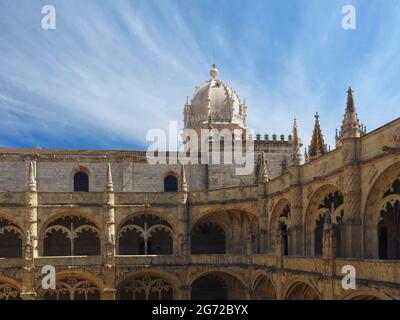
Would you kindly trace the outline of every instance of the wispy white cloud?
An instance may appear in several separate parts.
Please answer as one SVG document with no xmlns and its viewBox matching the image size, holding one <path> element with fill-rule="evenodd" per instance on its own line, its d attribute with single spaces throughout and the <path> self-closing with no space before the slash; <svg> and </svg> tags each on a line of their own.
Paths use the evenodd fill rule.
<svg viewBox="0 0 400 320">
<path fill-rule="evenodd" d="M 353 83 L 361 119 L 372 129 L 397 116 L 399 72 L 400 64 L 395 58 L 399 48 L 398 16 L 399 6 L 395 1 L 381 2 L 371 1 L 370 10 L 359 0 L 355 4 L 360 16 L 357 32 L 345 31 L 340 27 L 342 1 L 331 2 L 309 1 L 288 1 L 283 4 L 270 1 L 254 1 L 250 4 L 240 1 L 208 1 L 187 3 L 182 1 L 72 1 L 54 1 L 57 11 L 58 22 L 56 31 L 44 31 L 40 29 L 40 14 L 41 2 L 1 2 L 0 7 L 0 28 L 8 32 L 0 32 L 0 105 L 1 125 L 8 133 L 0 137 L 0 145 L 32 146 L 37 143 L 57 147 L 144 147 L 146 131 L 155 127 L 166 129 L 170 120 L 182 121 L 183 104 L 186 96 L 192 94 L 194 86 L 207 79 L 214 50 L 222 79 L 232 84 L 241 97 L 247 96 L 250 125 L 257 133 L 290 133 L 294 115 L 298 118 L 303 142 L 308 145 L 314 121 L 313 115 L 317 110 L 321 115 L 321 123 L 328 144 L 333 145 L 334 129 L 340 125 L 344 107 L 346 86 Z M 385 113 L 376 112 L 384 106 Z"/>
</svg>

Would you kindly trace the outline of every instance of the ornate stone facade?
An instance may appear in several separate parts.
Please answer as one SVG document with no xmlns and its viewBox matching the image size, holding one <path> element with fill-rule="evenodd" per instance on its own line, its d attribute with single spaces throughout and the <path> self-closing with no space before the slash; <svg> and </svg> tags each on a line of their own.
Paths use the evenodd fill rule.
<svg viewBox="0 0 400 320">
<path fill-rule="evenodd" d="M 254 174 L 241 179 L 232 176 L 232 170 L 221 165 L 151 165 L 146 163 L 145 153 L 140 151 L 83 151 L 2 149 L 0 161 L 0 299 L 299 299 L 400 299 L 400 153 L 399 118 L 367 134 L 358 123 L 352 92 L 350 88 L 345 118 L 335 151 L 328 151 L 319 138 L 312 141 L 321 151 L 312 151 L 308 162 L 300 164 L 300 142 L 295 124 L 292 137 L 287 140 L 255 138 L 255 148 L 258 153 Z M 185 121 L 188 126 L 202 120 L 201 127 L 208 121 L 207 109 L 215 116 L 220 110 L 228 126 L 234 121 L 235 125 L 246 126 L 247 107 L 230 88 L 221 83 L 214 93 L 218 100 L 206 101 L 212 109 L 202 108 L 200 116 L 190 120 L 190 102 L 185 105 Z M 52 290 L 43 290 L 41 286 L 41 268 L 46 265 L 55 266 L 57 273 L 57 287 Z M 354 266 L 356 273 L 356 290 L 345 290 L 342 286 L 342 268 L 346 265 Z M 211 81 L 200 89 L 203 96 L 214 85 L 218 74 L 214 66 Z M 225 91 L 231 99 L 217 109 Z M 287 169 L 281 170 L 281 159 L 287 159 Z M 196 97 L 195 104 L 202 103 L 201 97 Z"/>
</svg>

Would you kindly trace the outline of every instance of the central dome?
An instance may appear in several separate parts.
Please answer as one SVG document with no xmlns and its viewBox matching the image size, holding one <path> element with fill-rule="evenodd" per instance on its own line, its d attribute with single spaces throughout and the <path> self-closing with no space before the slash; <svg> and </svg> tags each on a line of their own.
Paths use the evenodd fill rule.
<svg viewBox="0 0 400 320">
<path fill-rule="evenodd" d="M 233 129 L 237 128 L 242 129 L 247 129 L 247 107 L 245 101 L 241 102 L 238 95 L 233 88 L 218 79 L 219 72 L 214 64 L 210 71 L 211 79 L 202 84 L 201 86 L 197 87 L 192 99 L 185 104 L 184 118 L 184 124 L 185 128 L 199 129 L 206 128 L 210 125 L 218 129 L 228 128 Z"/>
</svg>

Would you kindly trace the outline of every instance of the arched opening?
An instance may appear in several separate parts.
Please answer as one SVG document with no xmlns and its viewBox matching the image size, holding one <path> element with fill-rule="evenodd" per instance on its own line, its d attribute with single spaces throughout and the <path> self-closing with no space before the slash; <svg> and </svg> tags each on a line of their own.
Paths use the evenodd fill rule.
<svg viewBox="0 0 400 320">
<path fill-rule="evenodd" d="M 242 300 L 247 299 L 247 291 L 244 287 L 242 283 L 235 277 L 227 273 L 223 272 L 214 272 L 203 275 L 194 280 L 191 286 L 191 300 Z"/>
<path fill-rule="evenodd" d="M 119 255 L 168 255 L 173 254 L 173 231 L 168 222 L 156 216 L 143 214 L 132 217 L 123 223 L 118 233 L 119 251 Z"/>
<path fill-rule="evenodd" d="M 276 294 L 275 289 L 270 279 L 266 276 L 260 276 L 257 280 L 254 288 L 253 295 L 253 299 L 258 300 L 275 300 L 276 298 Z"/>
<path fill-rule="evenodd" d="M 311 287 L 305 283 L 301 282 L 294 284 L 290 289 L 286 295 L 286 300 L 320 300 L 318 293 Z"/>
<path fill-rule="evenodd" d="M 174 175 L 167 175 L 164 179 L 164 192 L 177 192 L 178 190 L 178 180 L 176 176 Z"/>
<path fill-rule="evenodd" d="M 277 202 L 274 208 L 271 217 L 270 224 L 269 241 L 270 245 L 269 251 L 273 254 L 275 247 L 275 243 L 276 239 L 277 231 L 279 231 L 282 237 L 283 243 L 283 254 L 288 256 L 290 252 L 290 248 L 289 225 L 290 213 L 291 209 L 289 201 L 286 199 L 282 199 Z"/>
<path fill-rule="evenodd" d="M 4 283 L 0 282 L 0 300 L 21 300 L 20 293 L 13 285 L 6 283 Z"/>
<path fill-rule="evenodd" d="M 89 192 L 89 176 L 86 172 L 82 171 L 80 171 L 74 174 L 74 192 Z"/>
<path fill-rule="evenodd" d="M 172 300 L 174 296 L 174 291 L 173 286 L 163 279 L 157 277 L 147 276 L 142 277 L 129 279 L 120 284 L 117 289 L 117 299 L 122 300 Z"/>
<path fill-rule="evenodd" d="M 308 218 L 306 222 L 305 228 L 307 228 L 306 235 L 307 240 L 306 243 L 306 251 L 316 256 L 322 256 L 323 244 L 323 234 L 326 212 L 333 209 L 333 214 L 331 211 L 331 218 L 335 241 L 334 248 L 335 246 L 335 256 L 340 257 L 342 256 L 342 234 L 344 226 L 343 219 L 344 212 L 343 207 L 343 196 L 341 192 L 337 190 L 332 190 L 335 188 L 331 187 L 326 190 L 323 188 L 313 196 L 319 198 L 325 195 L 324 199 L 314 203 L 318 204 L 310 208 Z M 308 249 L 311 245 L 312 250 Z M 310 230 L 310 226 L 314 226 Z"/>
<path fill-rule="evenodd" d="M 100 300 L 100 291 L 98 288 L 93 282 L 82 279 L 75 277 L 70 277 L 56 282 L 56 289 L 47 289 L 44 293 L 44 300 Z"/>
<path fill-rule="evenodd" d="M 191 234 L 191 254 L 226 254 L 226 239 L 224 231 L 220 226 L 214 223 L 208 222 L 203 222 L 194 227 Z"/>
<path fill-rule="evenodd" d="M 228 292 L 227 285 L 224 280 L 216 275 L 207 275 L 209 276 L 202 277 L 198 279 L 193 283 L 192 287 L 191 296 L 192 300 L 228 300 Z"/>
<path fill-rule="evenodd" d="M 399 231 L 398 223 L 400 195 L 399 185 L 400 177 L 400 162 L 396 162 L 385 169 L 376 179 L 371 189 L 368 194 L 367 200 L 364 209 L 363 226 L 364 232 L 364 257 L 368 259 L 396 259 L 395 253 L 398 249 L 399 236 L 397 236 L 397 242 L 395 241 L 396 235 Z"/>
<path fill-rule="evenodd" d="M 57 219 L 48 226 L 45 231 L 45 236 L 43 246 L 43 256 L 74 256 L 85 255 L 89 256 L 100 255 L 100 242 L 99 231 L 93 223 L 83 217 L 75 216 L 66 216 Z"/>
<path fill-rule="evenodd" d="M 22 258 L 22 242 L 23 238 L 21 230 L 19 229 L 17 225 L 6 219 L 0 217 L 0 258 Z"/>
<path fill-rule="evenodd" d="M 384 193 L 380 213 L 380 221 L 378 225 L 379 255 L 379 259 L 400 260 L 400 177 L 398 177 L 391 185 L 389 189 Z"/>
</svg>

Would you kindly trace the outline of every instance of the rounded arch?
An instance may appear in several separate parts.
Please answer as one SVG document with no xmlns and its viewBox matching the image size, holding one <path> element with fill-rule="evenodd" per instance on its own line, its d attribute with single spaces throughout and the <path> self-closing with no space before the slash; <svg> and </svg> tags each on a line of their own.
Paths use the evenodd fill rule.
<svg viewBox="0 0 400 320">
<path fill-rule="evenodd" d="M 37 283 L 37 290 L 39 298 L 46 300 L 101 300 L 101 295 L 104 289 L 104 283 L 100 278 L 90 273 L 84 272 L 61 272 L 56 274 L 56 289 L 43 289 L 41 283 Z"/>
<path fill-rule="evenodd" d="M 385 193 L 392 188 L 392 184 L 400 177 L 400 162 L 397 162 L 389 166 L 382 170 L 373 183 L 371 188 L 368 194 L 364 209 L 363 221 L 364 231 L 364 257 L 377 259 L 380 258 L 380 251 L 383 252 L 382 243 L 384 239 L 380 226 L 383 210 L 387 203 L 396 203 L 396 201 L 392 195 Z M 398 242 L 397 246 L 397 250 L 400 251 L 400 245 Z"/>
<path fill-rule="evenodd" d="M 72 168 L 70 176 L 71 186 L 71 190 L 74 192 L 87 192 L 91 191 L 91 186 L 94 185 L 92 170 L 87 166 L 86 166 L 78 164 Z"/>
<path fill-rule="evenodd" d="M 176 172 L 172 171 L 169 171 L 164 174 L 163 179 L 164 192 L 178 192 L 179 190 L 179 176 Z"/>
<path fill-rule="evenodd" d="M 244 210 L 231 209 L 217 210 L 214 209 L 197 214 L 193 220 L 190 229 L 191 245 L 193 248 L 193 235 L 198 231 L 198 227 L 205 223 L 217 225 L 220 230 L 220 234 L 224 233 L 225 237 L 225 252 L 232 254 L 242 254 L 252 252 L 256 253 L 259 233 L 259 222 L 258 217 L 254 214 Z M 205 242 L 206 237 L 204 235 L 203 239 Z"/>
<path fill-rule="evenodd" d="M 3 275 L 0 274 L 0 283 L 7 283 L 14 287 L 15 288 L 20 292 L 22 292 L 22 283 L 10 277 Z"/>
<path fill-rule="evenodd" d="M 339 299 L 343 300 L 390 300 L 391 298 L 382 293 L 378 292 L 374 290 L 358 290 L 344 295 Z"/>
<path fill-rule="evenodd" d="M 131 212 L 118 221 L 116 221 L 116 227 L 118 231 L 128 220 L 129 220 L 137 216 L 144 215 L 154 216 L 168 223 L 169 227 L 175 232 L 175 222 L 171 217 L 171 215 L 170 215 L 165 212 L 151 208 L 147 208 L 149 209 L 140 209 L 136 211 L 132 212 Z"/>
<path fill-rule="evenodd" d="M 318 291 L 314 287 L 314 286 L 307 281 L 303 280 L 294 280 L 287 285 L 283 295 L 285 300 L 320 300 L 321 296 Z"/>
<path fill-rule="evenodd" d="M 336 239 L 337 256 L 341 256 L 342 250 L 341 235 L 343 227 L 343 217 L 344 213 L 343 206 L 343 194 L 339 188 L 332 184 L 326 184 L 319 187 L 313 194 L 309 202 L 303 219 L 304 233 L 304 242 L 305 254 L 308 256 L 322 256 L 322 250 L 323 226 L 326 211 L 331 210 L 333 205 L 334 211 L 332 215 L 332 222 L 334 226 L 335 237 Z"/>
<path fill-rule="evenodd" d="M 249 299 L 249 290 L 241 278 L 231 272 L 216 270 L 207 270 L 197 275 L 190 281 L 191 293 L 191 299 L 194 300 L 244 300 Z"/>
<path fill-rule="evenodd" d="M 256 300 L 275 300 L 276 298 L 276 288 L 273 282 L 271 277 L 267 274 L 265 273 L 260 273 L 255 279 L 252 285 L 252 290 L 253 296 L 252 298 Z"/>
<path fill-rule="evenodd" d="M 0 215 L 0 258 L 21 258 L 23 254 L 23 245 L 24 235 L 22 230 L 18 224 L 14 223 L 14 219 L 5 218 L 5 215 Z"/>
<path fill-rule="evenodd" d="M 74 212 L 75 213 L 60 213 L 48 219 L 41 229 L 40 236 L 40 241 L 42 244 L 40 251 L 43 256 L 67 256 L 90 255 L 101 255 L 101 232 L 96 223 L 91 219 L 86 217 L 86 215 Z"/>
<path fill-rule="evenodd" d="M 154 271 L 150 272 L 142 271 L 144 272 L 134 272 L 127 275 L 119 281 L 116 287 L 117 289 L 117 299 L 122 300 L 172 300 L 177 297 L 179 284 L 179 280 L 174 277 L 174 276 L 167 273 Z"/>
<path fill-rule="evenodd" d="M 117 230 L 116 241 L 119 255 L 166 255 L 173 254 L 175 246 L 176 240 L 175 232 L 169 222 L 156 215 L 152 215 L 147 213 L 142 213 L 129 216 L 120 223 Z"/>
</svg>

